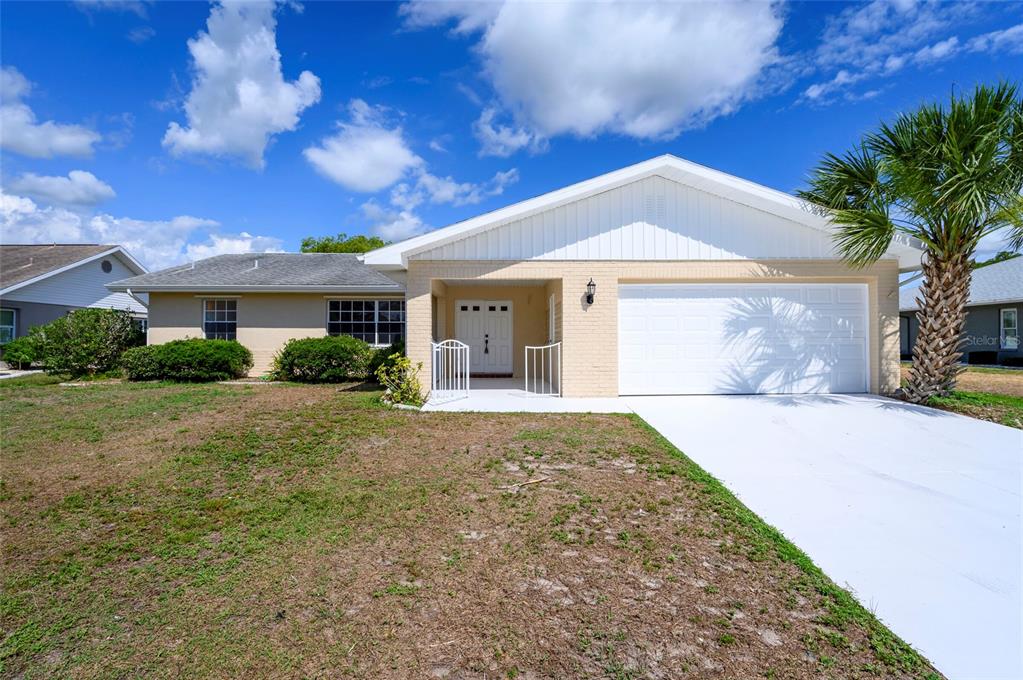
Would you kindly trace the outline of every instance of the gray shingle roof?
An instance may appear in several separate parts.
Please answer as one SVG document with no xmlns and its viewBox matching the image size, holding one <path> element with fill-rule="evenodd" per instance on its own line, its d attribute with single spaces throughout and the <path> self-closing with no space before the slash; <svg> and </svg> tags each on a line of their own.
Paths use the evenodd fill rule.
<svg viewBox="0 0 1023 680">
<path fill-rule="evenodd" d="M 129 288 L 134 292 L 144 292 L 152 290 L 205 291 L 249 290 L 286 291 L 312 290 L 317 291 L 362 291 L 373 290 L 401 292 L 403 288 L 396 282 L 362 263 L 355 254 L 327 253 L 253 253 L 222 255 L 106 284 L 113 290 L 123 290 Z"/>
<path fill-rule="evenodd" d="M 972 277 L 969 305 L 992 304 L 1002 302 L 1023 300 L 1023 256 L 990 265 L 974 270 Z M 915 298 L 918 286 L 900 289 L 900 310 L 905 311 L 917 309 Z"/>
<path fill-rule="evenodd" d="M 0 245 L 0 290 L 75 263 L 90 257 L 114 249 L 116 245 L 83 244 L 11 245 Z"/>
</svg>

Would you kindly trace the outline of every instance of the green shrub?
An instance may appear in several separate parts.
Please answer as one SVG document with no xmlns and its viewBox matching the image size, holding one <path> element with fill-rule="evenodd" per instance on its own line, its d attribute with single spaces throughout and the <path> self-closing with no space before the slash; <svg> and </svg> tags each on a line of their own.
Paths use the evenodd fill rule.
<svg viewBox="0 0 1023 680">
<path fill-rule="evenodd" d="M 368 344 L 350 336 L 341 335 L 312 338 L 292 339 L 275 355 L 272 371 L 273 379 L 313 383 L 332 383 L 366 379 L 372 352 Z"/>
<path fill-rule="evenodd" d="M 388 347 L 380 348 L 374 351 L 369 362 L 368 371 L 368 375 L 372 378 L 376 378 L 378 372 L 381 366 L 386 366 L 390 367 L 394 365 L 395 356 L 405 356 L 405 347 L 404 342 L 399 340 Z"/>
<path fill-rule="evenodd" d="M 136 348 L 126 352 L 122 358 L 122 365 L 129 380 L 167 380 L 183 382 L 204 382 L 235 379 L 245 376 L 252 365 L 252 356 L 250 351 L 235 340 L 213 340 L 193 338 L 173 341 L 162 344 Z"/>
<path fill-rule="evenodd" d="M 388 361 L 377 370 L 376 378 L 386 389 L 384 400 L 388 402 L 417 406 L 421 406 L 424 402 L 422 387 L 418 378 L 418 374 L 422 367 L 422 363 L 413 366 L 411 360 L 401 354 L 394 354 L 388 357 Z"/>
<path fill-rule="evenodd" d="M 2 358 L 10 367 L 18 369 L 24 369 L 29 367 L 36 361 L 37 351 L 36 344 L 33 336 L 24 336 L 10 341 L 2 347 Z"/>
<path fill-rule="evenodd" d="M 122 353 L 121 364 L 127 378 L 135 381 L 158 380 L 162 377 L 158 355 L 163 345 L 149 345 L 131 348 Z"/>
<path fill-rule="evenodd" d="M 47 373 L 56 374 L 69 374 L 73 377 L 108 372 L 116 368 L 123 352 L 129 348 L 144 343 L 144 336 L 128 313 L 120 310 L 86 308 L 72 311 L 65 316 L 33 329 L 32 342 L 36 351 L 35 359 L 42 363 Z"/>
</svg>

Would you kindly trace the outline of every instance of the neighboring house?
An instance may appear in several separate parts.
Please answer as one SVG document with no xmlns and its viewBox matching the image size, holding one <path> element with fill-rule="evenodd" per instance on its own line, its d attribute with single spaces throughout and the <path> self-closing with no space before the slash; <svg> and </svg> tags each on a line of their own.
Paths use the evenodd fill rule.
<svg viewBox="0 0 1023 680">
<path fill-rule="evenodd" d="M 50 245 L 0 245 L 0 344 L 27 334 L 29 328 L 47 323 L 73 310 L 88 307 L 126 310 L 144 323 L 148 311 L 142 301 L 124 292 L 112 292 L 105 287 L 106 283 L 147 272 L 145 268 L 120 246 L 89 244 L 54 244 Z"/>
<path fill-rule="evenodd" d="M 486 386 L 477 377 L 536 375 L 542 365 L 565 396 L 607 396 L 619 394 L 889 392 L 899 387 L 898 274 L 920 267 L 919 245 L 899 239 L 879 262 L 862 269 L 851 269 L 833 252 L 832 224 L 792 196 L 673 157 L 662 156 L 368 253 L 358 259 L 334 255 L 249 255 L 217 258 L 112 284 L 110 289 L 150 293 L 150 342 L 188 336 L 236 337 L 256 354 L 255 371 L 265 371 L 275 350 L 288 338 L 346 332 L 382 345 L 404 332 L 409 357 L 424 366 L 424 384 L 462 369 L 459 361 L 433 365 L 436 341 L 454 338 L 466 344 L 473 386 Z M 540 354 L 526 347 L 556 344 L 559 351 Z"/>
<path fill-rule="evenodd" d="M 963 347 L 964 359 L 970 363 L 993 364 L 1023 360 L 1020 324 L 1023 313 L 1023 256 L 981 267 L 973 271 L 966 319 L 965 340 Z M 900 291 L 900 351 L 903 357 L 910 358 L 919 326 L 916 316 L 918 289 L 914 287 Z"/>
</svg>

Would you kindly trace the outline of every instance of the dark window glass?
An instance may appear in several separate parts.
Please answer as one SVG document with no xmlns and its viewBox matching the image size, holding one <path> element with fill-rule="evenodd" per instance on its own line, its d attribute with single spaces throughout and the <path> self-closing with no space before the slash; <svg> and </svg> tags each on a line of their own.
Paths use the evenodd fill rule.
<svg viewBox="0 0 1023 680">
<path fill-rule="evenodd" d="M 203 314 L 204 334 L 207 339 L 218 339 L 235 340 L 237 336 L 237 300 L 209 299 L 204 301 L 204 310 Z"/>
<path fill-rule="evenodd" d="M 349 335 L 373 345 L 388 345 L 403 338 L 405 330 L 405 302 L 400 300 L 329 300 L 327 311 L 327 331 L 329 335 Z"/>
</svg>

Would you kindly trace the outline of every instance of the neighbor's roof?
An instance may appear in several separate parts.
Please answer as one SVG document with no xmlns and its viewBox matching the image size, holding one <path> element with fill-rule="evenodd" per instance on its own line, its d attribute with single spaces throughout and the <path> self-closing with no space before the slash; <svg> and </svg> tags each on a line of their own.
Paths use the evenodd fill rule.
<svg viewBox="0 0 1023 680">
<path fill-rule="evenodd" d="M 0 246 L 0 294 L 5 293 L 93 260 L 116 254 L 123 256 L 122 261 L 130 268 L 142 274 L 147 270 L 120 246 L 111 244 L 65 244 L 25 245 L 5 244 Z"/>
<path fill-rule="evenodd" d="M 973 271 L 969 302 L 969 306 L 1023 301 L 1023 256 L 985 266 Z M 917 286 L 907 289 L 900 289 L 900 311 L 910 311 L 917 309 L 916 299 Z"/>
<path fill-rule="evenodd" d="M 110 290 L 139 292 L 160 291 L 203 292 L 234 292 L 255 291 L 278 292 L 352 292 L 389 291 L 400 292 L 404 289 L 396 282 L 362 263 L 356 254 L 328 253 L 254 253 L 222 255 L 167 269 L 106 284 Z"/>
<path fill-rule="evenodd" d="M 410 256 L 489 229 L 629 184 L 651 176 L 660 176 L 708 193 L 790 220 L 796 223 L 830 233 L 834 232 L 834 226 L 828 218 L 814 211 L 813 206 L 795 196 L 667 154 L 556 190 L 468 220 L 368 252 L 364 256 L 365 263 L 382 268 L 406 268 Z M 897 257 L 902 271 L 918 269 L 923 246 L 918 241 L 899 234 L 889 248 L 888 254 Z"/>
</svg>

